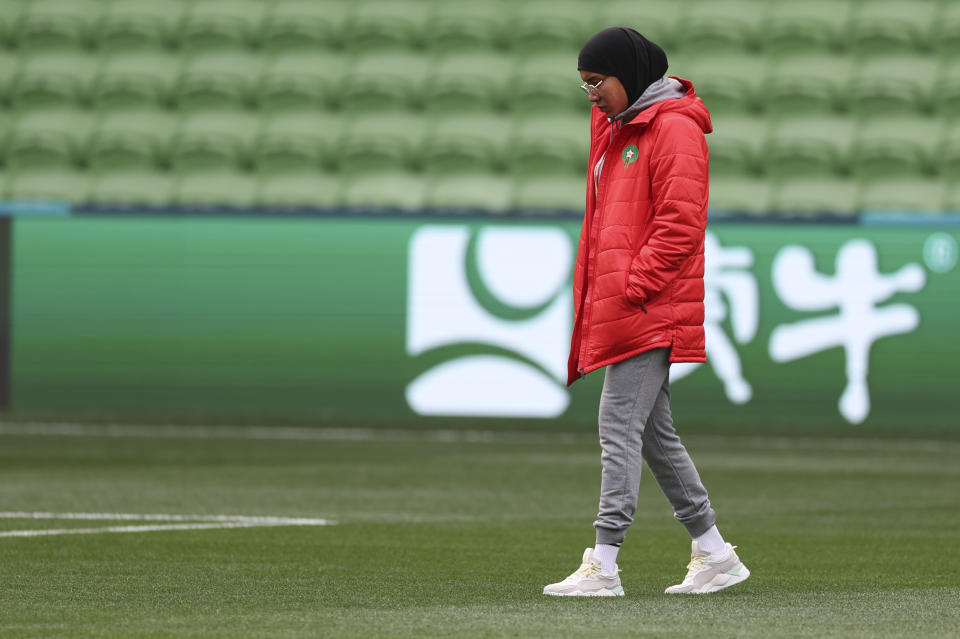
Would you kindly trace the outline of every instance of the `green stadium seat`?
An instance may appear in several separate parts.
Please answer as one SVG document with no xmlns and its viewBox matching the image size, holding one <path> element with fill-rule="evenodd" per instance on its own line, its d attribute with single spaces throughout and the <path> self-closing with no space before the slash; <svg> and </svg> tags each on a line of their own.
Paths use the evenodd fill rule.
<svg viewBox="0 0 960 639">
<path fill-rule="evenodd" d="M 182 67 L 181 57 L 175 54 L 160 52 L 132 52 L 108 56 L 95 79 L 91 97 L 94 103 L 100 110 L 108 110 L 164 106 L 171 107 L 176 103 L 176 92 Z"/>
<path fill-rule="evenodd" d="M 876 119 L 864 123 L 858 131 L 856 141 L 853 147 L 851 166 L 855 176 L 866 179 L 885 177 L 932 175 L 938 170 L 941 156 L 941 141 L 945 132 L 942 124 L 938 119 L 913 116 L 905 116 L 896 118 Z"/>
<path fill-rule="evenodd" d="M 873 57 L 866 59 L 860 68 L 855 70 L 851 86 L 851 106 L 855 113 L 864 116 L 892 114 L 907 114 L 924 112 L 933 110 L 933 98 L 940 72 L 938 60 L 931 56 L 904 55 L 906 56 Z"/>
<path fill-rule="evenodd" d="M 55 52 L 30 55 L 24 59 L 11 88 L 10 101 L 15 109 L 33 109 L 47 107 L 66 107 L 87 104 L 90 99 L 90 90 L 99 70 L 100 60 L 94 56 L 77 52 Z"/>
<path fill-rule="evenodd" d="M 769 61 L 763 57 L 753 54 L 731 54 L 705 55 L 687 65 L 687 78 L 693 82 L 696 91 L 711 112 L 735 112 L 740 113 L 758 109 L 763 100 L 762 94 L 769 71 Z"/>
<path fill-rule="evenodd" d="M 954 59 L 960 54 L 960 2 L 949 2 L 944 2 L 940 13 L 937 17 L 937 25 L 933 31 L 934 45 L 937 51 L 944 55 Z"/>
<path fill-rule="evenodd" d="M 9 133 L 14 126 L 15 120 L 9 112 L 0 109 L 0 166 L 3 166 L 6 153 L 6 140 Z"/>
<path fill-rule="evenodd" d="M 852 179 L 835 177 L 821 177 L 819 178 L 798 178 L 785 181 L 774 186 L 772 207 L 773 211 L 785 214 L 825 214 L 852 215 L 858 212 L 860 185 Z"/>
<path fill-rule="evenodd" d="M 431 9 L 430 3 L 423 0 L 368 0 L 356 3 L 347 23 L 346 48 L 355 51 L 367 51 L 398 48 L 415 49 L 425 47 L 427 35 L 425 31 Z"/>
<path fill-rule="evenodd" d="M 760 0 L 694 0 L 687 5 L 676 33 L 675 47 L 679 51 L 713 55 L 722 51 L 735 52 L 759 48 L 760 32 L 770 3 Z"/>
<path fill-rule="evenodd" d="M 96 37 L 100 49 L 106 51 L 124 51 L 169 48 L 178 43 L 182 24 L 187 6 L 184 0 L 124 0 L 108 4 L 99 25 L 96 29 Z"/>
<path fill-rule="evenodd" d="M 18 75 L 21 59 L 16 53 L 4 50 L 0 50 L 0 109 L 9 109 L 11 105 L 11 95 Z"/>
<path fill-rule="evenodd" d="M 847 40 L 854 3 L 842 0 L 805 0 L 801 2 L 776 2 L 770 4 L 769 12 L 765 17 L 760 30 L 760 40 L 765 56 L 794 55 L 799 52 L 805 52 L 816 55 L 847 48 Z"/>
<path fill-rule="evenodd" d="M 2 172 L 7 165 L 7 158 L 9 151 L 8 137 L 13 124 L 12 118 L 4 111 L 0 111 L 0 193 L 2 193 L 3 176 Z"/>
<path fill-rule="evenodd" d="M 406 113 L 386 111 L 356 116 L 348 120 L 337 157 L 341 171 L 348 174 L 379 172 L 401 172 L 419 169 L 422 161 L 422 149 L 427 129 L 427 119 Z"/>
<path fill-rule="evenodd" d="M 266 177 L 261 181 L 257 195 L 257 205 L 265 207 L 309 207 L 325 209 L 335 209 L 342 206 L 342 181 L 338 176 L 320 172 L 288 172 Z"/>
<path fill-rule="evenodd" d="M 947 186 L 946 190 L 944 206 L 944 212 L 955 215 L 960 214 L 960 181 L 951 183 Z"/>
<path fill-rule="evenodd" d="M 178 127 L 171 149 L 171 165 L 179 173 L 197 170 L 215 171 L 232 170 L 238 168 L 252 168 L 254 148 L 257 141 L 261 122 L 257 116 L 247 112 L 212 111 L 189 115 L 184 118 Z"/>
<path fill-rule="evenodd" d="M 49 51 L 55 49 L 67 49 L 74 50 L 92 46 L 93 33 L 104 5 L 97 0 L 33 0 L 18 26 L 19 33 L 17 40 L 18 46 L 22 49 Z"/>
<path fill-rule="evenodd" d="M 488 0 L 481 3 L 453 2 L 436 3 L 427 20 L 426 35 L 429 47 L 438 52 L 447 52 L 477 50 L 492 53 L 511 45 L 508 27 L 508 4 L 502 0 Z"/>
<path fill-rule="evenodd" d="M 120 206 L 141 206 L 162 207 L 171 205 L 174 197 L 175 180 L 169 173 L 154 171 L 119 170 L 98 175 L 93 179 L 89 193 L 90 201 L 100 204 L 108 204 Z"/>
<path fill-rule="evenodd" d="M 168 111 L 150 110 L 134 110 L 126 112 L 119 112 L 100 118 L 95 127 L 87 149 L 87 157 L 90 168 L 95 171 L 130 170 L 150 171 L 169 165 L 170 149 L 177 124 L 175 116 Z"/>
<path fill-rule="evenodd" d="M 855 124 L 851 119 L 835 116 L 808 116 L 786 119 L 774 125 L 764 155 L 764 164 L 769 174 L 779 177 L 845 175 L 849 170 L 850 154 L 854 136 Z"/>
<path fill-rule="evenodd" d="M 953 120 L 960 119 L 960 62 L 960 57 L 955 58 L 947 58 L 933 95 L 933 105 L 937 113 L 946 118 Z"/>
<path fill-rule="evenodd" d="M 589 142 L 589 123 L 586 114 L 579 115 L 573 114 L 568 115 L 559 114 L 555 115 L 533 115 L 515 120 L 507 157 L 507 162 L 512 174 L 517 176 L 533 174 L 546 175 L 585 175 Z"/>
<path fill-rule="evenodd" d="M 401 110 L 420 106 L 430 97 L 426 95 L 431 64 L 426 56 L 408 51 L 399 50 L 391 52 L 379 52 L 358 56 L 348 67 L 346 76 L 350 81 L 344 81 L 340 91 L 342 105 L 351 111 L 366 110 L 382 110 L 388 107 Z"/>
<path fill-rule="evenodd" d="M 474 53 L 456 53 L 443 57 L 432 72 L 425 88 L 426 97 L 425 106 L 427 110 L 442 114 L 469 111 L 488 112 L 504 108 L 508 99 L 507 89 L 516 69 L 515 57 L 492 52 Z"/>
<path fill-rule="evenodd" d="M 439 176 L 431 179 L 427 187 L 425 204 L 427 208 L 439 212 L 457 212 L 480 211 L 495 214 L 509 211 L 511 204 L 511 183 L 507 176 L 493 174 Z"/>
<path fill-rule="evenodd" d="M 711 218 L 716 214 L 744 214 L 761 217 L 770 213 L 772 202 L 772 188 L 770 180 L 756 177 L 719 176 L 711 179 L 709 197 L 709 214 Z"/>
<path fill-rule="evenodd" d="M 5 144 L 7 166 L 14 169 L 65 169 L 77 167 L 85 163 L 84 154 L 93 124 L 93 118 L 88 112 L 64 109 L 32 111 L 21 116 L 11 125 Z"/>
<path fill-rule="evenodd" d="M 29 5 L 23 0 L 0 0 L 0 49 L 15 49 L 19 43 L 20 36 L 22 31 L 21 26 L 22 20 L 26 13 Z"/>
<path fill-rule="evenodd" d="M 268 3 L 257 0 L 203 0 L 191 4 L 184 18 L 179 45 L 186 50 L 226 49 L 231 50 L 257 46 L 259 41 Z"/>
<path fill-rule="evenodd" d="M 748 115 L 725 114 L 713 118 L 713 132 L 706 137 L 710 153 L 710 175 L 738 175 L 745 176 L 762 172 L 763 157 L 769 126 L 766 120 Z"/>
<path fill-rule="evenodd" d="M 325 49 L 343 47 L 346 36 L 346 24 L 351 3 L 340 0 L 278 0 L 272 3 L 264 24 L 261 39 L 263 48 L 268 51 L 281 52 L 296 50 L 319 52 Z"/>
<path fill-rule="evenodd" d="M 761 88 L 759 94 L 765 112 L 773 116 L 807 114 L 826 114 L 842 111 L 846 108 L 853 76 L 853 60 L 848 57 L 825 54 L 797 55 L 777 60 L 773 65 L 765 83 Z"/>
<path fill-rule="evenodd" d="M 937 170 L 946 179 L 955 182 L 960 182 L 960 120 L 954 120 L 947 125 L 944 132 L 941 146 L 937 159 Z"/>
<path fill-rule="evenodd" d="M 885 178 L 864 184 L 860 207 L 863 212 L 900 214 L 905 213 L 940 213 L 946 208 L 946 187 L 943 181 L 930 178 Z"/>
<path fill-rule="evenodd" d="M 514 184 L 512 195 L 511 208 L 529 214 L 560 212 L 574 212 L 581 213 L 585 210 L 586 187 L 585 176 L 574 176 L 535 176 L 517 179 Z"/>
<path fill-rule="evenodd" d="M 228 206 L 233 207 L 250 207 L 256 204 L 258 186 L 256 176 L 250 173 L 229 170 L 194 171 L 182 176 L 177 180 L 174 188 L 173 203 L 183 207 L 195 206 L 200 207 Z"/>
<path fill-rule="evenodd" d="M 527 0 L 523 2 L 511 3 L 509 17 L 509 45 L 512 50 L 525 54 L 553 51 L 558 57 L 567 59 L 567 67 L 575 70 L 577 53 L 590 36 L 605 26 L 601 15 L 596 10 L 592 10 L 577 0 Z"/>
<path fill-rule="evenodd" d="M 424 167 L 429 172 L 435 174 L 465 172 L 472 173 L 501 170 L 505 168 L 505 158 L 511 135 L 511 124 L 509 119 L 488 113 L 454 115 L 439 119 L 432 123 L 426 135 L 423 156 Z"/>
<path fill-rule="evenodd" d="M 88 201 L 89 183 L 87 172 L 68 169 L 59 170 L 37 170 L 11 173 L 8 177 L 5 192 L 5 198 L 12 201 L 35 200 L 45 200 L 62 201 L 76 203 Z"/>
<path fill-rule="evenodd" d="M 508 108 L 518 114 L 546 113 L 551 112 L 578 112 L 586 114 L 589 104 L 587 97 L 578 87 L 582 82 L 577 71 L 576 51 L 571 55 L 536 55 L 521 60 L 508 80 L 505 90 Z"/>
<path fill-rule="evenodd" d="M 851 30 L 848 36 L 855 52 L 866 55 L 921 52 L 928 50 L 933 42 L 938 9 L 937 3 L 932 0 L 913 0 L 909 2 L 898 0 L 872 0 L 859 3 L 851 22 Z"/>
<path fill-rule="evenodd" d="M 321 111 L 306 111 L 275 115 L 265 120 L 255 150 L 255 163 L 260 173 L 273 174 L 288 172 L 318 171 L 325 165 L 332 165 L 336 163 L 344 119 L 340 114 Z"/>
<path fill-rule="evenodd" d="M 343 56 L 335 52 L 317 51 L 315 52 L 292 52 L 279 55 L 268 62 L 258 91 L 260 107 L 264 110 L 291 109 L 322 109 L 336 106 L 345 80 L 345 68 L 346 62 Z"/>
<path fill-rule="evenodd" d="M 695 55 L 685 55 L 681 53 L 675 53 L 668 51 L 668 65 L 667 76 L 675 76 L 690 79 L 690 71 L 695 69 L 697 63 L 702 57 Z M 695 85 L 696 88 L 699 94 L 699 87 Z"/>
<path fill-rule="evenodd" d="M 199 55 L 186 63 L 180 78 L 177 98 L 178 108 L 187 110 L 217 108 L 248 108 L 254 106 L 258 97 L 257 89 L 260 85 L 262 71 L 264 64 L 263 57 L 254 53 L 235 51 L 222 51 Z"/>
<path fill-rule="evenodd" d="M 343 192 L 343 204 L 348 207 L 360 209 L 388 209 L 409 212 L 420 212 L 424 207 L 425 202 L 426 184 L 423 175 L 400 171 L 387 171 L 384 172 L 353 176 L 346 180 Z"/>
<path fill-rule="evenodd" d="M 597 7 L 603 17 L 603 26 L 623 26 L 635 29 L 665 49 L 670 62 L 671 54 L 675 51 L 679 30 L 683 28 L 681 17 L 685 4 L 674 0 L 646 0 L 640 3 L 633 0 L 622 0 L 603 4 Z"/>
</svg>

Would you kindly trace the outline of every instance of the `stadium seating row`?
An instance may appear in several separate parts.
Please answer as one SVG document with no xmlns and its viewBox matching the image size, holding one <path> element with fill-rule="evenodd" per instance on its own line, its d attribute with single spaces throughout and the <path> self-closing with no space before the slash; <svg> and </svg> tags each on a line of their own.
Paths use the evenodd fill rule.
<svg viewBox="0 0 960 639">
<path fill-rule="evenodd" d="M 314 111 L 277 114 L 262 118 L 249 112 L 220 111 L 198 112 L 179 117 L 169 111 L 133 110 L 97 117 L 85 111 L 37 110 L 0 126 L 0 163 L 11 170 L 82 167 L 104 172 L 118 168 L 164 169 L 179 172 L 213 168 L 255 170 L 266 174 L 309 169 L 352 174 L 396 170 L 448 173 L 483 171 L 529 174 L 582 175 L 586 169 L 587 123 L 585 115 L 549 115 L 508 118 L 492 114 L 463 114 L 433 118 L 392 111 L 351 116 Z M 960 123 L 917 117 L 894 117 L 857 122 L 846 117 L 808 115 L 768 121 L 741 115 L 715 117 L 715 132 L 708 136 L 713 175 L 855 175 L 860 177 L 940 175 L 952 179 L 960 177 Z"/>
<path fill-rule="evenodd" d="M 275 109 L 293 105 L 314 108 L 348 107 L 352 110 L 372 107 L 405 109 L 428 106 L 436 111 L 459 106 L 479 110 L 502 107 L 518 99 L 553 110 L 586 109 L 587 102 L 578 88 L 575 57 L 535 56 L 516 62 L 512 56 L 489 53 L 440 58 L 399 50 L 350 57 L 323 52 L 299 53 L 268 57 L 248 52 L 231 51 L 187 57 L 172 53 L 144 53 L 103 56 L 62 52 L 28 55 L 0 54 L 0 98 L 9 108 L 21 109 L 53 104 L 75 104 L 107 108 L 149 104 L 186 109 L 215 105 Z"/>
<path fill-rule="evenodd" d="M 596 5 L 573 0 L 487 0 L 473 3 L 432 0 L 378 0 L 359 2 L 339 0 L 1 0 L 0 5 L 0 40 L 7 48 L 185 48 L 245 47 L 278 50 L 293 48 L 343 48 L 362 50 L 395 46 L 444 50 L 471 48 L 538 51 L 548 47 L 577 50 L 591 33 L 610 24 L 632 25 L 673 51 L 760 50 L 774 54 L 797 48 L 813 51 L 849 49 L 866 53 L 960 49 L 960 4 L 954 1 L 916 0 L 806 0 L 802 2 L 770 2 L 763 0 L 622 0 Z"/>
<path fill-rule="evenodd" d="M 357 176 L 344 180 L 341 176 L 304 171 L 267 175 L 258 175 L 237 171 L 200 171 L 177 176 L 168 173 L 145 171 L 121 171 L 99 175 L 69 170 L 22 172 L 0 177 L 0 196 L 10 201 L 62 200 L 77 203 L 108 203 L 123 207 L 185 205 L 189 206 L 292 207 L 379 209 L 416 212 L 426 207 L 465 210 L 481 210 L 494 213 L 520 209 L 539 210 L 583 210 L 584 182 L 575 178 L 539 177 L 516 179 L 500 174 L 479 174 L 439 177 L 430 177 L 398 171 L 389 171 Z"/>
<path fill-rule="evenodd" d="M 152 171 L 119 171 L 99 175 L 74 171 L 39 171 L 0 175 L 0 197 L 10 201 L 65 201 L 116 206 L 122 209 L 132 206 L 257 206 L 269 208 L 303 207 L 333 209 L 405 211 L 415 213 L 426 208 L 444 211 L 482 211 L 499 214 L 511 211 L 576 213 L 583 210 L 584 181 L 576 177 L 544 176 L 513 178 L 500 174 L 479 173 L 450 176 L 429 176 L 393 171 L 354 176 L 346 180 L 337 175 L 304 171 L 262 176 L 238 171 L 200 171 L 179 176 Z M 941 181 L 921 178 L 864 181 L 836 178 L 799 178 L 774 182 L 753 178 L 722 178 L 711 181 L 711 214 L 719 215 L 733 213 L 764 216 L 772 211 L 793 214 L 851 214 L 860 211 L 917 211 L 931 213 L 960 210 L 960 184 L 949 187 Z"/>
<path fill-rule="evenodd" d="M 0 162 L 12 169 L 82 166 L 97 171 L 125 167 L 171 167 L 178 172 L 202 168 L 254 168 L 266 172 L 326 168 L 352 174 L 389 169 L 421 169 L 446 173 L 467 170 L 493 170 L 528 173 L 584 174 L 589 126 L 585 114 L 547 117 L 504 118 L 491 114 L 465 114 L 434 119 L 390 111 L 349 117 L 315 111 L 279 114 L 264 119 L 247 112 L 198 112 L 179 118 L 169 111 L 143 110 L 120 112 L 97 118 L 85 111 L 41 110 L 25 114 L 0 130 Z"/>
<path fill-rule="evenodd" d="M 715 131 L 707 137 L 711 155 L 711 171 L 713 175 L 766 175 L 774 177 L 805 175 L 830 176 L 853 175 L 866 178 L 886 176 L 940 176 L 951 181 L 960 176 L 960 126 L 922 117 L 894 117 L 857 122 L 842 117 L 809 115 L 787 118 L 773 122 L 758 121 L 748 116 L 723 116 L 715 119 Z"/>
<path fill-rule="evenodd" d="M 960 184 L 947 184 L 942 180 L 920 177 L 899 177 L 862 181 L 839 177 L 801 177 L 783 181 L 746 177 L 722 177 L 711 179 L 710 206 L 713 212 L 723 211 L 765 216 L 772 212 L 803 215 L 821 213 L 851 215 L 860 212 L 906 214 L 955 212 L 960 210 Z"/>
<path fill-rule="evenodd" d="M 401 110 L 454 111 L 584 111 L 587 106 L 572 57 L 549 55 L 518 57 L 498 52 L 432 56 L 404 51 L 372 53 L 350 57 L 329 53 L 297 53 L 268 57 L 233 51 L 185 57 L 169 53 L 147 53 L 100 56 L 60 52 L 21 56 L 0 53 L 0 107 L 16 111 L 54 105 L 74 105 L 105 110 L 135 106 L 159 106 L 184 110 L 215 107 L 272 110 L 295 108 L 382 110 L 388 106 Z M 884 56 L 860 60 L 839 56 L 800 56 L 774 60 L 743 54 L 694 58 L 679 56 L 672 59 L 669 73 L 691 79 L 712 112 L 814 113 L 849 112 L 866 116 L 888 113 L 941 113 L 951 117 L 960 115 L 960 65 L 931 56 Z"/>
<path fill-rule="evenodd" d="M 817 54 L 776 59 L 739 55 L 686 58 L 677 55 L 672 62 L 669 73 L 690 79 L 713 113 L 751 112 L 773 115 L 803 113 L 847 113 L 865 117 L 896 113 L 941 114 L 951 118 L 960 114 L 960 64 L 927 56 L 905 55 L 885 55 L 869 57 L 861 60 L 837 55 Z"/>
</svg>

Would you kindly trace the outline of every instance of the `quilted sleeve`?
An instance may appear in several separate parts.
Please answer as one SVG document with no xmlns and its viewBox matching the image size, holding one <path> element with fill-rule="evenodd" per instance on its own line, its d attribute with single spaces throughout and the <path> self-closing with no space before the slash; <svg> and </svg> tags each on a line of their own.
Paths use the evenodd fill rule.
<svg viewBox="0 0 960 639">
<path fill-rule="evenodd" d="M 688 258 L 698 251 L 703 240 L 707 219 L 708 179 L 708 150 L 702 129 L 690 118 L 680 115 L 670 115 L 661 120 L 650 159 L 651 190 L 653 202 L 653 229 L 648 241 L 632 260 L 627 281 L 626 297 L 636 304 L 642 304 L 662 291 L 677 275 Z"/>
</svg>

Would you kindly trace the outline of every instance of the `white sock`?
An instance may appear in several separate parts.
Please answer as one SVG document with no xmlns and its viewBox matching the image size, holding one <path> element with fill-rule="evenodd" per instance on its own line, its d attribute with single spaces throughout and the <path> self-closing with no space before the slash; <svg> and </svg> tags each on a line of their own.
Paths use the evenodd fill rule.
<svg viewBox="0 0 960 639">
<path fill-rule="evenodd" d="M 616 559 L 620 548 L 619 546 L 603 544 L 596 544 L 593 553 L 593 558 L 601 563 L 602 572 L 606 574 L 615 574 L 617 571 Z"/>
<path fill-rule="evenodd" d="M 723 555 L 726 551 L 726 543 L 718 530 L 715 524 L 703 534 L 695 538 L 694 541 L 698 542 L 700 549 L 707 552 L 712 555 Z"/>
</svg>

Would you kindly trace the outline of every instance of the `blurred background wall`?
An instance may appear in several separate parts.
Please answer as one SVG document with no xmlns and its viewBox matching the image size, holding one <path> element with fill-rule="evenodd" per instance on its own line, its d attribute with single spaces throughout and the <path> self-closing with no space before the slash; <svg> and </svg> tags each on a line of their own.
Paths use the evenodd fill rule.
<svg viewBox="0 0 960 639">
<path fill-rule="evenodd" d="M 634 27 L 667 49 L 671 74 L 691 79 L 713 115 L 708 295 L 709 366 L 673 368 L 691 423 L 757 427 L 954 428 L 951 374 L 956 362 L 957 228 L 959 194 L 960 1 L 805 1 L 506 2 L 243 0 L 0 0 L 0 243 L 2 275 L 7 415 L 21 417 L 428 422 L 452 417 L 554 418 L 587 425 L 595 416 L 599 373 L 567 390 L 562 385 L 569 329 L 569 280 L 583 199 L 589 104 L 577 86 L 576 53 L 590 34 L 613 23 Z"/>
</svg>

